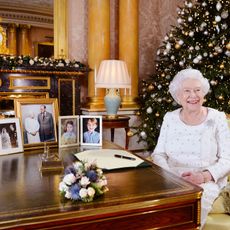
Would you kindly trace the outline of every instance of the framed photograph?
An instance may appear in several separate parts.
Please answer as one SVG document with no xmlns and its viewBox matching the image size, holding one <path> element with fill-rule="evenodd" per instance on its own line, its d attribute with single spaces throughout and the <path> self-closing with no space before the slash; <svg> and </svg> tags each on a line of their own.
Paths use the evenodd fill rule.
<svg viewBox="0 0 230 230">
<path fill-rule="evenodd" d="M 4 154 L 8 154 L 20 152 L 23 152 L 23 145 L 22 140 L 20 123 L 19 118 L 6 118 L 4 119 L 0 119 L 0 155 Z"/>
<path fill-rule="evenodd" d="M 79 116 L 59 116 L 59 120 L 58 124 L 59 128 L 59 137 L 58 139 L 59 147 L 66 147 L 79 145 L 79 129 L 80 131 L 79 124 Z"/>
<path fill-rule="evenodd" d="M 44 147 L 44 144 L 49 145 L 57 145 L 57 133 L 56 126 L 57 128 L 58 110 L 58 104 L 56 98 L 27 98 L 23 99 L 15 99 L 14 104 L 15 111 L 16 117 L 19 117 L 21 121 L 22 139 L 23 139 L 24 149 L 36 148 L 40 148 Z"/>
<path fill-rule="evenodd" d="M 80 133 L 81 145 L 102 146 L 102 116 L 97 116 L 81 115 L 80 118 Z"/>
</svg>

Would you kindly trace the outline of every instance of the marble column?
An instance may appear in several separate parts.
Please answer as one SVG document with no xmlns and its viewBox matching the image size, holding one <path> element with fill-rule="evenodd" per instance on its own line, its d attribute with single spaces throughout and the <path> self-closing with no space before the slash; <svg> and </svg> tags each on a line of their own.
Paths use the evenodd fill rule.
<svg viewBox="0 0 230 230">
<path fill-rule="evenodd" d="M 20 25 L 19 28 L 19 38 L 18 51 L 18 55 L 31 55 L 30 48 L 30 43 L 29 34 L 30 26 L 28 25 Z"/>
<path fill-rule="evenodd" d="M 7 28 L 8 30 L 8 42 L 9 54 L 12 55 L 17 55 L 17 38 L 16 25 L 14 24 L 9 24 Z"/>
<path fill-rule="evenodd" d="M 137 106 L 134 99 L 138 96 L 138 83 L 139 67 L 138 69 L 139 62 L 138 55 L 139 57 L 138 46 L 138 0 L 119 0 L 119 59 L 126 62 L 131 79 L 131 92 L 127 94 L 123 93 L 122 102 L 122 107 L 127 108 L 131 107 L 136 108 Z"/>
<path fill-rule="evenodd" d="M 68 22 L 67 13 L 68 7 L 67 0 L 55 0 L 54 3 L 54 58 L 68 58 Z"/>
<path fill-rule="evenodd" d="M 93 70 L 89 72 L 88 79 L 88 107 L 91 109 L 100 108 L 104 107 L 103 96 L 104 98 L 105 90 L 103 89 L 95 89 L 95 82 L 98 69 L 101 61 L 105 59 L 110 59 L 110 0 L 88 0 L 88 61 L 89 67 Z"/>
</svg>

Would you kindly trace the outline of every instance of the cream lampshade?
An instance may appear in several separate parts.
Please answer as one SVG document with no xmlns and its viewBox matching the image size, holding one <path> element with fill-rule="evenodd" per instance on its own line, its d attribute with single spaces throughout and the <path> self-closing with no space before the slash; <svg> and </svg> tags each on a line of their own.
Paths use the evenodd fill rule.
<svg viewBox="0 0 230 230">
<path fill-rule="evenodd" d="M 106 88 L 107 90 L 106 96 L 104 97 L 104 101 L 107 113 L 107 116 L 112 118 L 115 117 L 120 106 L 121 100 L 118 89 L 121 88 L 130 88 L 131 86 L 131 80 L 128 73 L 127 67 L 125 62 L 120 60 L 103 60 L 100 65 L 96 79 L 95 87 L 98 88 Z"/>
</svg>

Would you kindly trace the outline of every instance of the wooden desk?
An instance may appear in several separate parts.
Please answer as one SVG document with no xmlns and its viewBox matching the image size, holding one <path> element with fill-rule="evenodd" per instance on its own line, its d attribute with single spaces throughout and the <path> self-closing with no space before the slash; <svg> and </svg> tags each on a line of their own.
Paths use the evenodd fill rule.
<svg viewBox="0 0 230 230">
<path fill-rule="evenodd" d="M 116 118 L 108 118 L 105 116 L 103 116 L 103 124 L 102 122 L 103 128 L 110 128 L 111 130 L 111 141 L 114 142 L 114 129 L 117 128 L 124 128 L 126 133 L 126 136 L 125 149 L 128 149 L 129 141 L 129 136 L 127 135 L 129 130 L 130 130 L 129 126 L 129 122 L 130 118 L 129 116 L 119 116 Z"/>
<path fill-rule="evenodd" d="M 68 203 L 64 205 L 60 202 L 58 187 L 62 174 L 40 174 L 38 168 L 39 154 L 14 154 L 0 157 L 0 182 L 1 186 L 0 195 L 0 229 L 83 229 L 120 229 L 124 230 L 131 229 L 148 229 L 152 228 L 161 229 L 165 228 L 170 229 L 198 229 L 200 221 L 199 215 L 200 207 L 201 188 L 193 185 L 165 171 L 154 165 L 151 167 L 117 170 L 106 173 L 109 190 L 105 195 L 90 203 L 78 203 L 74 204 Z M 80 149 L 67 149 L 59 152 L 66 166 L 74 160 L 73 154 Z M 104 148 L 111 148 L 112 144 L 108 145 L 104 145 Z"/>
</svg>

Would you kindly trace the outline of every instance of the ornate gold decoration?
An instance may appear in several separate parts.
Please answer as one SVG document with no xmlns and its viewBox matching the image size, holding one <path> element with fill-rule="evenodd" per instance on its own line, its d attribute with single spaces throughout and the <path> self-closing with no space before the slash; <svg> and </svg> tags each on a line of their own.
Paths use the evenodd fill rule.
<svg viewBox="0 0 230 230">
<path fill-rule="evenodd" d="M 50 78 L 49 76 L 45 77 L 37 77 L 29 76 L 23 77 L 23 78 L 19 76 L 20 77 L 14 76 L 9 76 L 9 78 L 10 84 L 9 89 L 37 89 L 42 90 L 47 89 L 49 90 L 51 88 L 50 83 Z M 29 85 L 24 85 L 23 83 L 24 81 L 31 82 L 31 84 Z M 38 85 L 34 84 L 34 82 L 39 83 L 41 83 L 41 85 Z M 43 85 L 44 81 L 46 82 L 46 85 Z"/>
<path fill-rule="evenodd" d="M 0 54 L 9 54 L 9 50 L 6 46 L 6 34 L 2 26 L 0 24 Z M 1 18 L 0 20 L 1 22 Z"/>
</svg>

